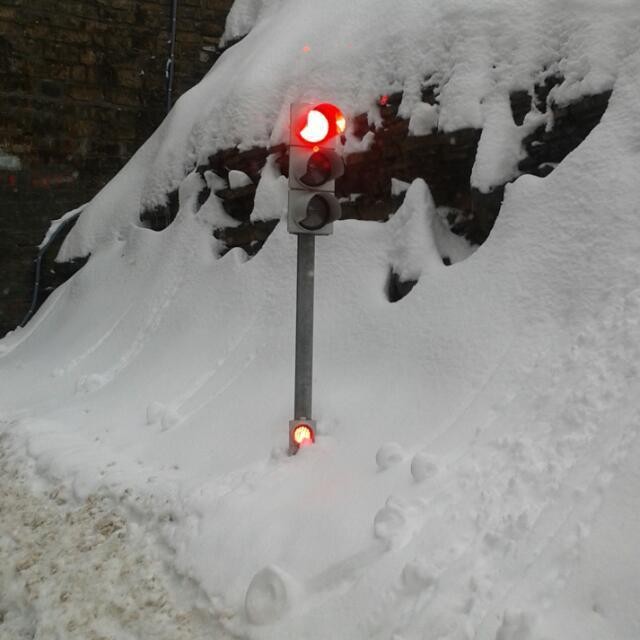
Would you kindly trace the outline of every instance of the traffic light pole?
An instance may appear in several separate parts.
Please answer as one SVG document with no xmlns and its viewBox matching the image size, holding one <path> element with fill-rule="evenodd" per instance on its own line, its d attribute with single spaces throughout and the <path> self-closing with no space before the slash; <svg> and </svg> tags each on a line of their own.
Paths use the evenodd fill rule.
<svg viewBox="0 0 640 640">
<path fill-rule="evenodd" d="M 299 234 L 297 248 L 297 285 L 296 308 L 295 384 L 294 413 L 295 419 L 305 418 L 310 420 L 312 416 L 312 386 L 313 352 L 314 300 L 315 242 L 315 236 L 311 234 Z"/>
<path fill-rule="evenodd" d="M 299 449 L 315 442 L 316 424 L 312 416 L 315 239 L 316 235 L 330 235 L 333 230 L 333 222 L 341 217 L 341 207 L 339 199 L 335 197 L 335 180 L 344 174 L 344 161 L 335 148 L 341 142 L 337 138 L 344 133 L 346 126 L 344 115 L 336 106 L 328 103 L 313 104 L 295 103 L 291 105 L 289 149 L 289 182 L 287 228 L 289 233 L 297 235 L 297 278 L 294 400 L 294 419 L 289 421 L 289 455 L 295 455 Z"/>
</svg>

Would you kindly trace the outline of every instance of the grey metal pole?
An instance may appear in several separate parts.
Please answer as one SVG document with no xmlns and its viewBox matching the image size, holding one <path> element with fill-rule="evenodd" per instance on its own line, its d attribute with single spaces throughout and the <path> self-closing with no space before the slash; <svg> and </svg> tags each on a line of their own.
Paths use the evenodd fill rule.
<svg viewBox="0 0 640 640">
<path fill-rule="evenodd" d="M 312 415 L 312 381 L 313 357 L 314 294 L 315 246 L 315 235 L 299 234 L 298 239 L 297 268 L 296 326 L 294 419 L 302 418 L 311 419 Z"/>
</svg>

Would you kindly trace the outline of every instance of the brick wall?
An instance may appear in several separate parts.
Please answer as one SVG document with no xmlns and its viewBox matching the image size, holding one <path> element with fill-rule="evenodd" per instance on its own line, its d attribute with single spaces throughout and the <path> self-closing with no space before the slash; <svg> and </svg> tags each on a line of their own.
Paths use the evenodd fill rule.
<svg viewBox="0 0 640 640">
<path fill-rule="evenodd" d="M 88 200 L 112 177 L 160 123 L 166 111 L 165 68 L 170 48 L 171 0 L 0 0 L 0 336 L 17 324 L 28 308 L 31 292 L 30 277 L 37 244 L 41 241 L 51 219 Z M 232 0 L 178 0 L 174 95 L 175 99 L 196 83 L 211 66 Z"/>
<path fill-rule="evenodd" d="M 444 208 L 452 231 L 476 245 L 482 244 L 490 234 L 501 207 L 506 184 L 496 184 L 486 194 L 471 186 L 471 176 L 482 131 L 468 128 L 445 133 L 436 129 L 425 135 L 409 135 L 409 121 L 397 115 L 403 93 L 380 96 L 381 122 L 370 124 L 365 113 L 354 118 L 354 134 L 360 138 L 372 131 L 373 142 L 368 150 L 350 154 L 345 159 L 345 172 L 335 183 L 336 196 L 342 197 L 342 219 L 385 221 L 399 208 L 404 196 L 392 193 L 392 178 L 410 182 L 421 177 L 429 186 L 436 206 Z M 561 76 L 547 79 L 544 85 L 534 87 L 533 96 L 526 92 L 515 92 L 510 96 L 513 121 L 519 125 L 535 105 L 536 110 L 551 109 L 553 126 L 548 130 L 544 123 L 523 140 L 524 157 L 518 166 L 518 173 L 544 177 L 586 138 L 600 120 L 608 105 L 611 91 L 585 96 L 570 104 L 560 105 L 546 102 L 550 89 L 564 81 Z M 271 153 L 284 176 L 288 174 L 288 150 L 284 144 L 270 149 L 256 148 L 240 151 L 237 147 L 221 150 L 208 158 L 208 163 L 196 168 L 202 175 L 209 169 L 226 180 L 230 170 L 243 170 L 251 179 L 251 184 L 237 188 L 227 185 L 215 192 L 229 215 L 239 224 L 215 230 L 214 235 L 223 241 L 228 249 L 240 247 L 252 255 L 258 252 L 275 226 L 275 221 L 252 222 L 250 218 L 261 170 Z M 141 220 L 151 229 L 162 230 L 174 219 L 178 209 L 178 192 L 169 193 L 167 205 L 141 212 Z M 422 100 L 433 105 L 437 100 L 433 87 L 426 87 Z M 199 196 L 202 203 L 209 194 L 205 188 Z"/>
</svg>

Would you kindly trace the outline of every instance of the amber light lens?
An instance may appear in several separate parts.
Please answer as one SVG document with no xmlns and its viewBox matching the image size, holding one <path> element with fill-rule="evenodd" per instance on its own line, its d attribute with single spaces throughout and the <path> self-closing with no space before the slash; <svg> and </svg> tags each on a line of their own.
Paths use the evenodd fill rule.
<svg viewBox="0 0 640 640">
<path fill-rule="evenodd" d="M 332 167 L 331 160 L 324 154 L 320 151 L 315 151 L 309 158 L 305 175 L 300 178 L 300 182 L 311 187 L 317 187 L 322 185 L 332 178 Z"/>
</svg>

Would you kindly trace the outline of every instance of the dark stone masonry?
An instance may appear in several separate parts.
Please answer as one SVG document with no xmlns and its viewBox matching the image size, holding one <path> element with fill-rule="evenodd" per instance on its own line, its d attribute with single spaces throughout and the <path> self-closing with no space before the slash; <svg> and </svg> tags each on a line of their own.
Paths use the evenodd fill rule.
<svg viewBox="0 0 640 640">
<path fill-rule="evenodd" d="M 28 310 L 33 286 L 33 267 L 38 248 L 51 220 L 89 200 L 116 173 L 162 121 L 167 103 L 165 70 L 170 51 L 172 0 L 0 0 L 0 337 L 21 321 Z M 174 100 L 200 80 L 213 63 L 232 0 L 177 0 Z M 49 259 L 45 262 L 43 296 L 66 277 L 70 269 Z"/>
<path fill-rule="evenodd" d="M 167 108 L 165 69 L 170 49 L 172 0 L 0 0 L 0 336 L 17 325 L 30 307 L 33 288 L 34 258 L 51 219 L 88 201 L 114 175 L 160 123 Z M 476 245 L 487 239 L 502 204 L 505 184 L 497 185 L 487 194 L 471 188 L 470 177 L 482 131 L 473 129 L 409 136 L 409 122 L 397 116 L 401 93 L 380 97 L 382 124 L 375 129 L 363 114 L 355 119 L 354 131 L 359 138 L 372 131 L 374 140 L 368 150 L 347 156 L 345 175 L 336 182 L 336 193 L 343 198 L 343 218 L 384 221 L 401 205 L 403 195 L 392 195 L 392 178 L 408 182 L 421 177 L 428 183 L 437 206 L 448 207 L 450 228 Z M 586 97 L 570 105 L 547 104 L 550 90 L 564 80 L 560 77 L 549 77 L 543 85 L 511 95 L 513 122 L 520 125 L 534 106 L 540 111 L 553 110 L 553 128 L 540 127 L 522 142 L 526 155 L 518 171 L 544 177 L 588 136 L 605 112 L 611 92 Z M 225 179 L 232 168 L 246 172 L 253 184 L 236 189 L 224 188 L 217 192 L 226 210 L 241 225 L 214 232 L 230 248 L 241 247 L 252 256 L 259 250 L 275 226 L 275 222 L 253 223 L 249 220 L 260 172 L 271 153 L 286 176 L 288 160 L 286 146 L 270 149 L 257 148 L 241 152 L 235 148 L 218 151 L 198 171 L 212 170 Z M 178 0 L 174 100 L 199 80 L 219 55 L 218 44 L 232 0 Z M 83 263 L 57 265 L 53 260 L 61 237 L 44 258 L 39 303 Z M 177 193 L 170 193 L 165 206 L 141 213 L 141 224 L 158 231 L 172 223 L 178 208 Z M 431 104 L 437 103 L 438 87 L 426 84 L 421 99 Z M 395 300 L 411 291 L 411 283 L 394 282 Z"/>
<path fill-rule="evenodd" d="M 369 150 L 347 155 L 344 175 L 336 181 L 336 194 L 344 199 L 342 206 L 342 219 L 386 221 L 399 207 L 404 197 L 392 195 L 392 177 L 407 183 L 421 177 L 427 182 L 437 206 L 449 209 L 448 220 L 452 231 L 467 238 L 472 244 L 481 245 L 491 232 L 503 200 L 505 184 L 497 185 L 486 194 L 471 187 L 471 175 L 482 130 L 466 129 L 446 133 L 436 130 L 427 135 L 409 135 L 409 121 L 397 116 L 402 93 L 380 97 L 382 124 L 377 128 L 370 126 L 365 114 L 355 118 L 355 134 L 362 138 L 370 131 L 375 135 Z M 518 166 L 519 173 L 544 177 L 587 137 L 600 120 L 608 104 L 610 92 L 584 97 L 576 103 L 561 106 L 544 102 L 551 87 L 561 83 L 563 78 L 551 78 L 544 87 L 535 87 L 532 95 L 522 91 L 512 95 L 513 121 L 520 125 L 533 106 L 540 110 L 552 109 L 554 126 L 548 131 L 543 125 L 522 141 L 526 156 Z M 256 148 L 241 152 L 234 148 L 220 151 L 210 157 L 208 164 L 197 168 L 202 174 L 209 169 L 226 179 L 230 170 L 243 170 L 252 180 L 253 184 L 236 189 L 226 188 L 216 192 L 229 215 L 241 225 L 215 231 L 216 237 L 224 240 L 228 248 L 241 247 L 251 255 L 257 253 L 277 222 L 252 223 L 249 219 L 261 170 L 270 154 L 274 154 L 282 173 L 287 176 L 288 166 L 287 148 L 283 145 L 272 149 Z M 142 223 L 155 230 L 162 230 L 174 219 L 178 206 L 177 193 L 171 193 L 166 206 L 143 212 L 141 216 Z M 432 104 L 437 100 L 437 90 L 429 86 L 424 92 L 423 100 Z"/>
</svg>

